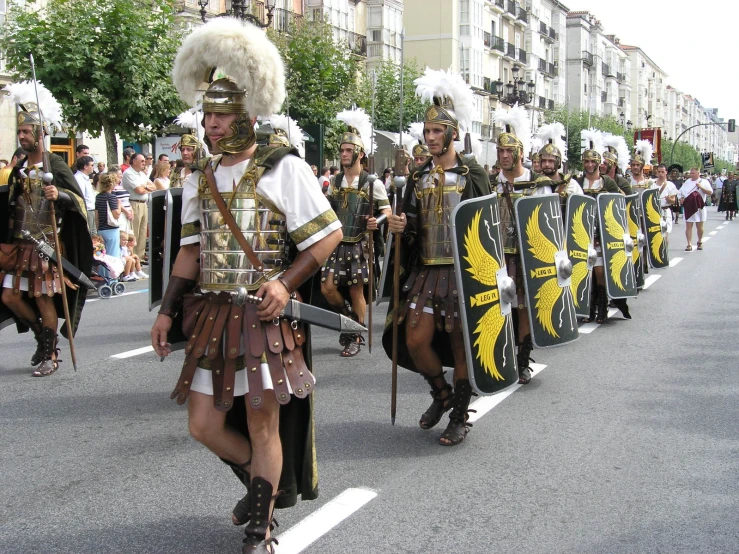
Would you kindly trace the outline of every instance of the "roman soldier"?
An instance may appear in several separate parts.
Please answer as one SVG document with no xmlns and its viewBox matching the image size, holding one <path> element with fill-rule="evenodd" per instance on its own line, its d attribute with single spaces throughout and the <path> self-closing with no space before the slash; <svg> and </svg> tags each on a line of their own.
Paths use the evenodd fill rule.
<svg viewBox="0 0 739 554">
<path fill-rule="evenodd" d="M 428 162 L 431 157 L 428 147 L 426 146 L 423 134 L 424 124 L 423 122 L 414 122 L 409 125 L 408 132 L 414 138 L 416 142 L 413 146 L 411 153 L 413 158 L 413 167 L 421 167 Z"/>
<path fill-rule="evenodd" d="M 675 186 L 678 192 L 684 183 L 683 174 L 683 167 L 679 164 L 671 164 L 668 168 L 669 179 Z M 679 217 L 683 210 L 682 206 L 677 198 L 671 208 L 673 217 L 673 221 L 676 225 L 679 221 Z"/>
<path fill-rule="evenodd" d="M 594 129 L 584 129 L 581 133 L 582 140 L 585 146 L 581 156 L 584 172 L 578 180 L 584 194 L 595 197 L 602 193 L 623 193 L 615 181 L 605 174 L 599 172 L 603 162 L 602 153 L 604 149 L 602 132 Z M 583 318 L 584 323 L 594 319 L 598 324 L 606 321 L 608 310 L 608 295 L 606 290 L 603 257 L 600 236 L 600 230 L 596 222 L 594 245 L 598 256 L 594 265 L 593 270 L 596 285 L 593 289 L 593 297 L 591 301 L 591 312 L 589 318 Z M 628 317 L 628 311 L 623 314 Z"/>
<path fill-rule="evenodd" d="M 336 118 L 347 126 L 341 137 L 340 146 L 341 169 L 330 186 L 327 197 L 343 226 L 343 239 L 322 268 L 321 291 L 329 305 L 335 310 L 360 322 L 364 322 L 368 299 L 371 300 L 374 283 L 369 283 L 369 251 L 368 244 L 373 231 L 377 229 L 376 217 L 381 214 L 389 215 L 391 211 L 386 189 L 382 182 L 362 168 L 366 153 L 373 151 L 372 125 L 369 117 L 360 107 L 340 112 Z M 364 340 L 360 333 L 342 333 L 339 342 L 344 347 L 341 357 L 353 357 L 359 353 Z"/>
<path fill-rule="evenodd" d="M 62 294 L 65 289 L 69 317 L 61 329 L 61 334 L 71 340 L 78 328 L 87 290 L 71 282 L 69 272 L 64 270 L 64 283 L 56 263 L 37 252 L 38 240 L 54 247 L 58 239 L 65 258 L 80 274 L 89 274 L 92 268 L 93 254 L 84 196 L 63 158 L 48 152 L 46 141 L 50 126 L 61 128 L 62 108 L 46 88 L 37 82 L 38 93 L 32 81 L 8 85 L 5 89 L 18 106 L 17 121 L 17 140 L 26 154 L 11 171 L 6 194 L 0 193 L 0 203 L 8 210 L 0 209 L 0 241 L 3 247 L 0 270 L 2 293 L 0 304 L 0 328 L 15 322 L 19 332 L 33 331 L 38 346 L 31 358 L 31 366 L 38 366 L 32 374 L 38 377 L 52 375 L 58 368 L 60 363 L 57 331 L 59 318 L 64 316 L 64 301 Z M 38 96 L 41 105 L 35 103 Z"/>
<path fill-rule="evenodd" d="M 205 155 L 202 142 L 200 141 L 196 132 L 199 126 L 202 127 L 201 121 L 198 121 L 202 114 L 198 109 L 194 108 L 181 113 L 175 120 L 178 125 L 190 129 L 190 132 L 182 135 L 176 147 L 180 152 L 180 156 L 183 166 L 171 172 L 170 187 L 175 188 L 182 187 L 185 181 L 192 171 L 190 167 Z"/>
<path fill-rule="evenodd" d="M 458 73 L 428 69 L 416 81 L 416 94 L 432 105 L 424 113 L 424 137 L 431 157 L 422 165 L 414 167 L 405 188 L 401 214 L 389 216 L 389 232 L 400 233 L 401 253 L 405 259 L 398 273 L 401 277 L 399 306 L 392 306 L 383 337 L 383 345 L 389 358 L 393 356 L 392 310 L 398 310 L 398 365 L 421 374 L 431 387 L 432 403 L 418 421 L 422 429 L 430 429 L 439 423 L 445 413 L 451 409 L 448 426 L 439 439 L 440 444 L 449 446 L 461 443 L 468 433 L 467 413 L 472 394 L 466 359 L 465 346 L 459 314 L 459 305 L 451 240 L 451 213 L 461 201 L 490 194 L 489 180 L 484 170 L 471 156 L 459 155 L 454 143 L 472 124 L 473 92 Z M 443 367 L 454 367 L 453 386 L 445 379 Z"/>
<path fill-rule="evenodd" d="M 653 188 L 654 182 L 644 170 L 647 165 L 651 170 L 651 160 L 653 153 L 653 145 L 647 140 L 637 140 L 635 144 L 634 151 L 630 165 L 631 173 L 630 182 L 632 189 L 646 189 Z"/>
<path fill-rule="evenodd" d="M 604 134 L 602 140 L 604 148 L 600 172 L 614 180 L 623 194 L 628 195 L 633 193 L 631 183 L 623 176 L 629 168 L 629 153 L 628 146 L 623 136 L 608 134 Z"/>
<path fill-rule="evenodd" d="M 538 152 L 540 166 L 542 174 L 557 183 L 554 192 L 560 196 L 560 200 L 562 215 L 566 213 L 567 198 L 573 194 L 582 194 L 582 189 L 575 179 L 560 173 L 563 163 L 567 161 L 565 143 L 563 139 L 565 135 L 565 128 L 561 123 L 557 122 L 541 126 L 537 133 L 543 144 Z"/>
<path fill-rule="evenodd" d="M 189 432 L 233 469 L 248 490 L 231 513 L 234 525 L 246 525 L 242 553 L 274 553 L 271 530 L 273 509 L 295 505 L 299 494 L 305 501 L 318 496 L 311 398 L 315 381 L 311 372 L 309 329 L 298 322 L 278 319 L 292 297 L 299 298 L 311 289 L 308 282 L 341 239 L 340 222 L 316 184 L 312 171 L 292 147 L 257 146 L 254 125 L 256 118 L 278 112 L 285 98 L 284 66 L 278 50 L 261 28 L 235 18 L 215 18 L 192 32 L 179 49 L 173 68 L 174 85 L 184 102 L 193 105 L 202 100 L 206 144 L 214 155 L 198 161 L 183 185 L 181 246 L 151 334 L 156 355 L 166 356 L 172 351 L 168 340 L 174 320 L 183 319 L 182 329 L 187 340 L 183 369 L 172 396 L 179 403 L 188 402 Z"/>
</svg>

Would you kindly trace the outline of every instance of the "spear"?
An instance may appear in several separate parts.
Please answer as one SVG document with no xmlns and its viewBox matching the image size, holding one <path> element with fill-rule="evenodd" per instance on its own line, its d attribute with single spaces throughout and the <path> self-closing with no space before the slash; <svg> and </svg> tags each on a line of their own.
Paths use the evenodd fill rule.
<svg viewBox="0 0 739 554">
<path fill-rule="evenodd" d="M 37 82 L 34 59 L 32 54 L 29 54 L 31 69 L 39 116 L 41 140 L 38 141 L 42 152 L 43 168 L 43 173 L 42 180 L 45 186 L 51 185 L 53 181 L 53 175 L 50 171 L 50 161 L 45 148 L 43 134 L 45 128 L 42 111 L 39 101 Z M 77 365 L 73 334 L 74 334 L 74 326 L 70 317 L 63 264 L 57 262 L 57 269 L 59 274 L 62 296 L 63 311 L 67 327 L 68 338 L 73 367 L 75 372 L 77 371 Z M 52 231 L 54 240 L 54 244 L 57 260 L 62 260 L 61 244 L 58 232 L 54 201 L 49 201 L 52 226 Z"/>
</svg>

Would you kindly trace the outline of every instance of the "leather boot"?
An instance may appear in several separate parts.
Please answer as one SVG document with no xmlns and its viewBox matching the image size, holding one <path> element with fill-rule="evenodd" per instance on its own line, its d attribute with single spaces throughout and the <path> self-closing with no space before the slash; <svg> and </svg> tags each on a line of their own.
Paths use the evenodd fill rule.
<svg viewBox="0 0 739 554">
<path fill-rule="evenodd" d="M 624 318 L 629 320 L 633 318 L 631 317 L 626 299 L 614 299 L 614 304 L 616 308 L 620 310 Z"/>
<path fill-rule="evenodd" d="M 533 345 L 531 335 L 528 333 L 521 343 L 517 356 L 517 360 L 519 375 L 519 384 L 528 384 L 531 380 L 532 376 L 532 372 L 530 365 L 531 360 L 530 355 L 533 349 Z"/>
<path fill-rule="evenodd" d="M 440 375 L 435 377 L 431 377 L 424 374 L 423 377 L 428 382 L 431 387 L 432 404 L 421 417 L 419 421 L 419 426 L 424 430 L 430 429 L 436 425 L 441 419 L 444 413 L 450 409 L 452 405 L 451 400 L 452 400 L 454 391 L 451 385 L 446 382 L 443 370 Z M 444 385 L 440 388 L 435 382 L 440 378 L 444 381 Z"/>
<path fill-rule="evenodd" d="M 37 348 L 31 359 L 31 366 L 34 367 L 43 361 L 44 353 L 44 345 L 42 331 L 42 324 L 40 320 L 33 322 L 27 320 L 23 320 L 26 325 L 30 328 L 34 335 L 37 344 Z"/>
<path fill-rule="evenodd" d="M 237 503 L 232 511 L 232 521 L 235 525 L 240 526 L 246 524 L 251 517 L 249 500 L 250 490 L 250 481 L 251 481 L 249 469 L 251 465 L 251 459 L 243 464 L 239 465 L 225 459 L 221 458 L 219 459 L 229 466 L 237 477 L 246 488 L 246 493 Z"/>
<path fill-rule="evenodd" d="M 449 423 L 446 429 L 440 438 L 440 444 L 447 446 L 453 446 L 459 444 L 464 440 L 472 425 L 467 422 L 470 402 L 473 392 L 469 380 L 465 379 L 458 379 L 455 386 L 455 392 L 451 403 L 452 409 L 449 418 Z"/>
<path fill-rule="evenodd" d="M 271 522 L 271 512 L 270 508 L 271 502 L 277 496 L 273 496 L 273 485 L 261 477 L 253 477 L 251 484 L 250 509 L 252 516 L 245 529 L 245 537 L 243 541 L 242 554 L 274 554 L 275 550 L 271 543 L 278 543 L 273 537 L 266 538 Z"/>
<path fill-rule="evenodd" d="M 58 368 L 60 360 L 54 358 L 59 352 L 57 345 L 58 336 L 55 330 L 47 327 L 42 327 L 41 333 L 42 349 L 40 364 L 36 370 L 31 375 L 37 377 L 47 376 L 53 374 Z"/>
<path fill-rule="evenodd" d="M 605 285 L 597 285 L 597 308 L 596 323 L 601 324 L 605 322 L 607 318 L 608 314 L 608 297 Z"/>
</svg>

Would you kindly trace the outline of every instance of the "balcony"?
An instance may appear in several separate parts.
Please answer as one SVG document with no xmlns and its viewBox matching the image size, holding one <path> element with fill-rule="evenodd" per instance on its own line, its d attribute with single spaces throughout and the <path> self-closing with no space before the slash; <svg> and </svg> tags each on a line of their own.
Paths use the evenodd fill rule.
<svg viewBox="0 0 739 554">
<path fill-rule="evenodd" d="M 539 58 L 538 61 L 538 68 L 539 72 L 543 73 L 547 73 L 548 71 L 548 66 L 546 60 Z"/>
<path fill-rule="evenodd" d="M 549 30 L 549 38 L 553 40 L 554 41 L 558 40 L 558 36 L 556 32 L 553 28 L 550 27 Z"/>
<path fill-rule="evenodd" d="M 506 0 L 506 8 L 504 13 L 503 11 L 503 16 L 515 21 L 516 15 L 516 4 L 514 0 Z"/>
<path fill-rule="evenodd" d="M 367 43 L 366 36 L 362 35 L 352 32 L 347 32 L 347 42 L 351 51 L 355 54 L 360 56 L 367 57 Z"/>
<path fill-rule="evenodd" d="M 547 101 L 547 106 L 549 110 L 554 110 L 555 106 L 554 100 L 551 100 L 551 99 Z"/>
<path fill-rule="evenodd" d="M 582 51 L 582 60 L 585 64 L 590 66 L 592 67 L 594 63 L 594 58 L 593 54 L 587 51 Z"/>
<path fill-rule="evenodd" d="M 612 70 L 612 69 L 610 65 L 605 63 L 606 62 L 602 62 L 602 74 L 606 77 L 615 77 L 615 73 Z"/>
<path fill-rule="evenodd" d="M 527 25 L 529 21 L 529 17 L 528 13 L 525 8 L 521 7 L 522 6 L 517 6 L 517 12 L 516 16 L 517 20 Z"/>
<path fill-rule="evenodd" d="M 539 33 L 543 35 L 548 35 L 548 28 L 545 22 L 541 21 L 539 23 Z"/>
<path fill-rule="evenodd" d="M 537 107 L 540 109 L 545 109 L 546 107 L 546 98 L 539 96 L 538 98 L 538 102 Z"/>
<path fill-rule="evenodd" d="M 303 16 L 292 11 L 278 8 L 274 10 L 273 17 L 272 28 L 281 33 L 292 34 L 303 21 Z M 261 3 L 256 3 L 258 7 Z M 261 8 L 263 11 L 263 4 Z"/>
<path fill-rule="evenodd" d="M 553 28 L 549 27 L 543 22 L 540 21 L 539 26 L 539 33 L 547 42 L 552 43 L 556 41 L 557 35 Z"/>
<path fill-rule="evenodd" d="M 622 108 L 625 106 L 625 98 L 623 97 L 619 97 L 618 104 L 619 107 Z"/>
<path fill-rule="evenodd" d="M 616 75 L 618 81 L 625 81 L 626 79 L 626 75 L 623 73 L 618 72 Z"/>
<path fill-rule="evenodd" d="M 527 54 L 525 50 L 521 48 L 517 48 L 519 49 L 516 49 L 516 57 L 521 63 L 526 64 L 527 64 Z"/>
<path fill-rule="evenodd" d="M 491 0 L 491 2 L 493 6 L 501 11 L 505 11 L 505 0 Z"/>
<path fill-rule="evenodd" d="M 513 60 L 517 59 L 516 58 L 516 49 L 514 45 L 510 43 L 506 42 L 505 45 L 506 47 L 504 53 L 505 56 L 510 58 Z"/>
<path fill-rule="evenodd" d="M 558 75 L 558 67 L 557 65 L 553 63 L 549 63 L 548 66 L 548 73 L 553 77 L 557 77 Z"/>
</svg>

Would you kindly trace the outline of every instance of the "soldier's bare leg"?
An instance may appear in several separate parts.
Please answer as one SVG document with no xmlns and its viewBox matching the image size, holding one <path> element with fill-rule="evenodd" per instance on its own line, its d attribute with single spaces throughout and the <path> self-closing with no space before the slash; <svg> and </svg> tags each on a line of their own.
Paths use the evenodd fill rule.
<svg viewBox="0 0 739 554">
<path fill-rule="evenodd" d="M 449 400 L 452 395 L 452 388 L 447 382 L 444 376 L 441 360 L 432 345 L 435 332 L 434 316 L 430 314 L 422 313 L 416 326 L 412 327 L 408 319 L 406 321 L 406 343 L 410 354 L 416 367 L 428 382 L 432 389 L 431 393 L 433 401 L 430 407 L 421 417 L 419 423 L 420 427 L 424 429 L 430 429 L 438 423 L 443 415 L 449 408 Z"/>
<path fill-rule="evenodd" d="M 338 309 L 344 309 L 344 298 L 333 281 L 332 274 L 329 274 L 329 277 L 321 283 L 321 292 L 331 306 Z"/>
<path fill-rule="evenodd" d="M 351 300 L 352 309 L 358 317 L 360 322 L 365 322 L 366 307 L 367 305 L 364 293 L 364 285 L 360 282 L 359 284 L 353 285 L 349 289 Z"/>
<path fill-rule="evenodd" d="M 35 298 L 41 317 L 43 326 L 52 329 L 56 332 L 58 324 L 58 318 L 53 297 L 43 295 Z"/>
<path fill-rule="evenodd" d="M 21 291 L 19 294 L 14 294 L 12 288 L 2 288 L 2 301 L 18 318 L 27 321 L 36 321 L 36 315 L 32 307 L 24 300 L 23 296 L 25 293 Z"/>
<path fill-rule="evenodd" d="M 188 397 L 188 421 L 189 431 L 192 437 L 205 446 L 216 455 L 233 463 L 240 466 L 248 462 L 252 456 L 250 443 L 243 435 L 226 426 L 226 413 L 215 409 L 213 402 L 213 397 L 199 392 L 191 391 Z"/>
</svg>

